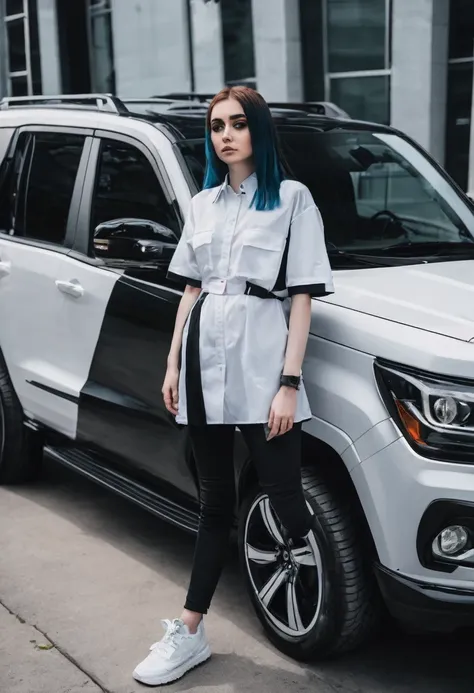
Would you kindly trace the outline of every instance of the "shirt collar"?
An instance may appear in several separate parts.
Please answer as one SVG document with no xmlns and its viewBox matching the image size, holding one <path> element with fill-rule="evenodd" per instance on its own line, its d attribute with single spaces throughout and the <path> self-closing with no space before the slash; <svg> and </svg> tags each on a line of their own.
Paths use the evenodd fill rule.
<svg viewBox="0 0 474 693">
<path fill-rule="evenodd" d="M 243 181 L 240 186 L 240 191 L 253 198 L 253 196 L 257 190 L 258 185 L 257 176 L 255 172 L 254 172 Z M 227 174 L 222 184 L 218 188 L 214 199 L 214 203 L 218 202 L 222 194 L 225 190 L 229 184 L 229 174 Z"/>
</svg>

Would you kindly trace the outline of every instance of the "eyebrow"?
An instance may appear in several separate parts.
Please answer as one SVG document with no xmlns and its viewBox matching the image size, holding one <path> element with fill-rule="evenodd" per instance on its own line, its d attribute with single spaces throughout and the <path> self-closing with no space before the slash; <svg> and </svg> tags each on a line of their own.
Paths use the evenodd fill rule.
<svg viewBox="0 0 474 693">
<path fill-rule="evenodd" d="M 246 118 L 245 114 L 243 113 L 238 113 L 240 114 L 236 114 L 229 116 L 230 121 L 231 120 L 235 120 L 241 118 Z M 223 119 L 221 118 L 215 118 L 211 121 L 212 123 L 217 122 L 223 122 Z"/>
</svg>

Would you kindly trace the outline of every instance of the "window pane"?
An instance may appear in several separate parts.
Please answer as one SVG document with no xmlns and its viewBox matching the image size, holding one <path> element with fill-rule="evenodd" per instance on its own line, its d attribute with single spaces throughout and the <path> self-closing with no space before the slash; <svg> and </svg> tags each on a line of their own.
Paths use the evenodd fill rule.
<svg viewBox="0 0 474 693">
<path fill-rule="evenodd" d="M 470 0 L 450 0 L 450 7 L 449 47 L 449 54 L 450 58 L 456 58 L 469 57 L 473 56 L 474 50 L 474 3 Z"/>
<path fill-rule="evenodd" d="M 27 181 L 26 200 L 18 199 L 18 209 L 24 209 L 24 220 L 19 229 L 25 237 L 60 244 L 64 241 L 70 205 L 85 138 L 81 136 L 51 133 L 35 135 L 30 163 L 23 169 L 22 180 Z"/>
<path fill-rule="evenodd" d="M 331 101 L 339 106 L 349 114 L 351 118 L 371 121 L 389 125 L 389 76 L 384 76 L 331 79 Z"/>
<path fill-rule="evenodd" d="M 249 84 L 255 76 L 254 47 L 251 0 L 236 0 L 232 2 L 221 2 L 221 8 L 224 58 L 225 78 L 226 83 L 245 83 L 249 86 L 255 86 L 255 83 Z"/>
<path fill-rule="evenodd" d="M 385 14 L 386 4 L 385 0 L 328 0 L 328 52 L 329 72 L 341 72 L 358 70 L 381 69 L 388 67 L 385 63 L 385 41 L 386 21 Z"/>
<path fill-rule="evenodd" d="M 26 70 L 26 53 L 25 40 L 24 19 L 19 19 L 7 23 L 8 52 L 9 60 L 8 68 L 9 72 L 17 72 Z"/>
<path fill-rule="evenodd" d="M 398 135 L 351 131 L 320 133 L 291 133 L 287 131 L 280 134 L 283 151 L 290 167 L 296 178 L 308 186 L 323 217 L 328 244 L 355 251 L 372 251 L 400 243 L 413 242 L 413 255 L 417 254 L 415 244 L 430 241 L 460 242 L 470 236 L 468 229 L 474 228 L 473 214 L 425 156 Z M 387 210 L 391 215 L 377 214 Z"/>
<path fill-rule="evenodd" d="M 37 4 L 37 0 L 29 0 L 29 13 L 28 17 L 30 38 L 30 54 L 32 78 L 32 90 L 33 94 L 42 94 L 41 64 L 40 59 L 39 32 L 38 27 Z"/>
<path fill-rule="evenodd" d="M 467 190 L 469 162 L 469 153 L 473 73 L 473 63 L 468 63 L 449 65 L 448 76 L 447 117 L 446 132 L 446 169 L 456 182 L 461 186 L 463 190 Z"/>
<path fill-rule="evenodd" d="M 26 75 L 21 77 L 15 77 L 10 79 L 10 96 L 28 96 L 28 83 Z"/>
<path fill-rule="evenodd" d="M 110 0 L 90 0 L 90 5 L 93 9 L 98 11 L 101 10 L 107 10 L 111 8 L 111 4 Z"/>
<path fill-rule="evenodd" d="M 151 164 L 142 152 L 129 144 L 116 141 L 104 140 L 102 146 L 91 218 L 93 230 L 103 222 L 121 219 L 134 219 L 147 220 L 158 223 L 176 232 L 178 228 L 177 219 L 166 198 Z"/>
<path fill-rule="evenodd" d="M 98 92 L 115 93 L 115 82 L 114 67 L 111 16 L 112 14 L 108 13 L 91 17 L 92 67 L 92 71 L 93 89 Z"/>
<path fill-rule="evenodd" d="M 9 16 L 25 12 L 24 11 L 24 4 L 23 0 L 6 0 L 6 15 Z"/>
</svg>

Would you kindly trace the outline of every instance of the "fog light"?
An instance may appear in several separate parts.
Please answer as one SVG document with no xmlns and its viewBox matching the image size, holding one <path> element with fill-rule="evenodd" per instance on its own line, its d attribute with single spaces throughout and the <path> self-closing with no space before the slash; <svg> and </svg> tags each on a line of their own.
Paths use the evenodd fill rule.
<svg viewBox="0 0 474 693">
<path fill-rule="evenodd" d="M 437 538 L 439 548 L 441 553 L 448 556 L 451 556 L 459 552 L 465 548 L 469 540 L 469 534 L 467 529 L 458 525 L 454 525 L 446 528 L 440 532 Z"/>
</svg>

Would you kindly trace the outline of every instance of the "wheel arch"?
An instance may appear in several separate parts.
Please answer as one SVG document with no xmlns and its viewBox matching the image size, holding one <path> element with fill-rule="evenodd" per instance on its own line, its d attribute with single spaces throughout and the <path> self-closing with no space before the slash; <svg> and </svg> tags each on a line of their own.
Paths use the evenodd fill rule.
<svg viewBox="0 0 474 693">
<path fill-rule="evenodd" d="M 314 469 L 338 494 L 343 499 L 349 501 L 356 517 L 360 523 L 361 538 L 370 561 L 378 561 L 378 554 L 374 539 L 358 494 L 349 471 L 341 456 L 327 443 L 307 433 L 303 433 L 303 442 L 302 463 L 304 467 Z M 239 510 L 247 494 L 252 487 L 259 484 L 256 470 L 248 455 L 239 473 L 237 488 L 237 506 Z"/>
</svg>

